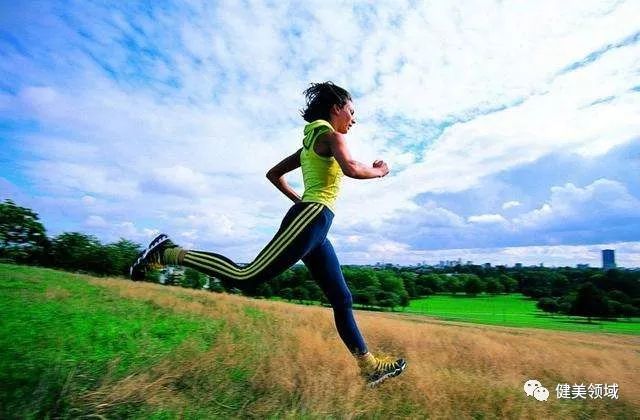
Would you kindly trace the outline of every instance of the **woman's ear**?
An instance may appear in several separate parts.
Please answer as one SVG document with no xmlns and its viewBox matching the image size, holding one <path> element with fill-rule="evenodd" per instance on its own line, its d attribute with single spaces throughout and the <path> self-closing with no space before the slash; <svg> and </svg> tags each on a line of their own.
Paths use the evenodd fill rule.
<svg viewBox="0 0 640 420">
<path fill-rule="evenodd" d="M 335 104 L 331 106 L 330 110 L 330 114 L 334 115 L 338 115 L 341 107 L 337 104 Z"/>
</svg>

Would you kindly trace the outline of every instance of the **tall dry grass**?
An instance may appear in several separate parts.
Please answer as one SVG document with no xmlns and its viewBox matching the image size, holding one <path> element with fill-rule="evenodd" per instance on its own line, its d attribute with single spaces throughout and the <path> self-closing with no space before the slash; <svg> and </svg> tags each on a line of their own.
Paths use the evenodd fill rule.
<svg viewBox="0 0 640 420">
<path fill-rule="evenodd" d="M 263 417 L 422 418 L 636 418 L 640 412 L 640 338 L 632 336 L 559 332 L 440 322 L 424 317 L 381 313 L 358 312 L 356 317 L 371 350 L 405 357 L 408 361 L 407 372 L 371 391 L 363 386 L 352 358 L 338 337 L 330 309 L 251 299 L 243 297 L 113 280 L 88 280 L 93 283 L 114 289 L 124 298 L 143 299 L 174 310 L 224 320 L 226 326 L 209 351 L 202 352 L 185 345 L 178 357 L 163 360 L 147 371 L 119 380 L 106 380 L 100 389 L 84 398 L 96 413 L 122 403 L 137 403 L 180 410 L 197 400 L 220 406 L 220 412 L 239 417 Z M 557 400 L 555 389 L 557 383 L 618 383 L 620 399 Z M 549 401 L 541 402 L 524 395 L 523 384 L 527 379 L 537 379 L 550 390 Z M 229 383 L 229 370 L 245 374 L 241 381 Z"/>
</svg>

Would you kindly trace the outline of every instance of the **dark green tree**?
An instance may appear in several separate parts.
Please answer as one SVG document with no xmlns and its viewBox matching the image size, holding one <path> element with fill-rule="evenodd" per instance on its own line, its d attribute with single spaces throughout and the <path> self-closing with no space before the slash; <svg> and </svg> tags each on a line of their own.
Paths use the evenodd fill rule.
<svg viewBox="0 0 640 420">
<path fill-rule="evenodd" d="M 416 292 L 419 296 L 423 296 L 432 294 L 435 292 L 440 292 L 444 291 L 443 285 L 445 281 L 440 275 L 433 273 L 427 274 L 420 274 L 416 279 Z"/>
<path fill-rule="evenodd" d="M 453 274 L 445 276 L 446 280 L 443 285 L 444 289 L 449 292 L 453 294 L 464 291 L 464 285 L 465 283 L 462 276 L 460 275 Z"/>
<path fill-rule="evenodd" d="M 490 294 L 498 294 L 504 292 L 504 288 L 503 284 L 496 278 L 494 277 L 490 277 L 486 279 L 485 284 L 486 292 Z"/>
<path fill-rule="evenodd" d="M 306 280 L 301 287 L 305 289 L 307 293 L 307 299 L 315 301 L 322 301 L 324 294 L 322 290 L 314 280 Z"/>
<path fill-rule="evenodd" d="M 608 302 L 603 292 L 594 286 L 590 281 L 580 286 L 577 291 L 576 298 L 571 309 L 571 314 L 581 316 L 588 317 L 588 321 L 591 322 L 591 317 L 603 317 L 608 315 L 609 311 L 609 307 Z"/>
<path fill-rule="evenodd" d="M 384 308 L 390 308 L 392 311 L 395 307 L 400 306 L 401 300 L 398 294 L 388 291 L 380 290 L 382 291 L 378 291 L 376 295 L 377 305 Z"/>
<path fill-rule="evenodd" d="M 518 281 L 508 275 L 504 274 L 503 274 L 498 277 L 498 278 L 503 287 L 505 293 L 513 293 L 517 291 L 518 291 Z"/>
<path fill-rule="evenodd" d="M 544 298 L 540 298 L 536 305 L 538 308 L 546 312 L 550 312 L 554 313 L 559 311 L 559 306 L 557 301 L 555 298 L 545 297 Z"/>
<path fill-rule="evenodd" d="M 552 295 L 552 279 L 550 275 L 550 270 L 529 270 L 518 273 L 520 278 L 520 286 L 522 294 L 533 298 L 548 297 Z"/>
<path fill-rule="evenodd" d="M 302 301 L 309 300 L 309 294 L 307 289 L 302 286 L 296 286 L 292 291 L 292 298 L 298 300 L 299 304 L 304 302 Z"/>
<path fill-rule="evenodd" d="M 293 291 L 291 288 L 288 287 L 283 289 L 280 292 L 280 296 L 285 299 L 289 301 L 293 300 L 294 296 Z"/>
<path fill-rule="evenodd" d="M 463 279 L 464 283 L 464 289 L 465 293 L 472 296 L 476 296 L 477 294 L 482 293 L 485 289 L 484 283 L 477 275 L 473 274 L 466 274 Z"/>
<path fill-rule="evenodd" d="M 122 275 L 128 277 L 128 273 L 131 263 L 135 260 L 141 249 L 140 245 L 131 241 L 122 238 L 117 242 L 113 243 L 106 246 L 106 250 L 107 256 L 111 263 L 112 272 L 104 274 Z"/>
<path fill-rule="evenodd" d="M 21 263 L 34 264 L 41 264 L 46 263 L 46 255 L 49 245 L 49 241 L 46 235 L 45 228 L 39 220 L 38 215 L 31 210 L 27 208 L 16 205 L 12 200 L 7 199 L 0 204 L 0 259 Z"/>
<path fill-rule="evenodd" d="M 98 274 L 105 274 L 114 272 L 112 263 L 109 259 L 106 247 L 103 247 L 96 237 L 76 232 L 70 232 L 61 234 L 54 238 L 52 245 L 52 262 L 54 266 L 68 270 L 78 270 L 90 272 Z"/>
<path fill-rule="evenodd" d="M 258 296 L 262 296 L 266 298 L 269 298 L 273 296 L 273 291 L 271 287 L 268 282 L 266 282 L 261 284 L 257 287 L 256 292 Z"/>
</svg>

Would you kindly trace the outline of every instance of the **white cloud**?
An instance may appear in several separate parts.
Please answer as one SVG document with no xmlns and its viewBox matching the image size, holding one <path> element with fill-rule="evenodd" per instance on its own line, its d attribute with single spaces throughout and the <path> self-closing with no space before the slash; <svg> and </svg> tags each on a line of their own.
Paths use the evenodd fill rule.
<svg viewBox="0 0 640 420">
<path fill-rule="evenodd" d="M 5 58 L 0 64 L 0 76 L 11 89 L 0 94 L 0 107 L 16 128 L 28 120 L 36 127 L 18 128 L 7 138 L 14 149 L 3 153 L 25 180 L 12 183 L 29 192 L 62 227 L 90 223 L 101 235 L 123 234 L 142 239 L 158 230 L 167 231 L 188 245 L 215 249 L 246 260 L 270 239 L 289 204 L 263 177 L 268 168 L 299 147 L 302 123 L 297 111 L 304 105 L 301 92 L 310 82 L 331 79 L 354 92 L 358 122 L 347 141 L 354 157 L 368 164 L 381 157 L 393 167 L 388 178 L 366 181 L 345 180 L 333 231 L 338 245 L 358 256 L 409 251 L 415 247 L 459 247 L 467 241 L 483 240 L 488 244 L 511 237 L 513 226 L 530 233 L 569 220 L 579 229 L 592 230 L 592 241 L 604 241 L 590 226 L 604 217 L 619 218 L 637 215 L 637 189 L 618 180 L 599 180 L 554 187 L 547 202 L 528 201 L 520 179 L 505 187 L 514 195 L 498 194 L 489 180 L 521 166 L 556 154 L 574 152 L 587 162 L 635 139 L 640 131 L 640 102 L 637 98 L 639 42 L 622 42 L 638 32 L 639 3 L 581 2 L 476 5 L 465 3 L 364 2 L 248 4 L 193 2 L 165 8 L 154 5 L 145 14 L 112 6 L 86 4 L 68 11 L 62 20 L 51 5 L 36 13 L 14 9 L 6 30 L 26 48 L 25 54 L 0 36 Z M 454 208 L 434 198 L 424 204 L 420 196 L 461 194 L 473 188 L 487 193 Z M 299 172 L 288 178 L 300 186 Z"/>
<path fill-rule="evenodd" d="M 107 226 L 107 224 L 105 220 L 100 216 L 95 215 L 91 215 L 86 219 L 85 223 L 84 223 L 86 227 L 93 228 L 103 228 Z"/>
<path fill-rule="evenodd" d="M 485 214 L 483 215 L 477 215 L 471 216 L 467 219 L 471 223 L 486 224 L 495 224 L 508 223 L 506 219 L 502 215 L 498 214 Z"/>
<path fill-rule="evenodd" d="M 408 245 L 395 241 L 379 241 L 381 242 L 376 242 L 368 246 L 368 251 L 372 253 L 377 254 L 385 255 L 387 258 L 392 257 L 396 257 L 400 254 L 404 253 L 409 249 Z"/>
<path fill-rule="evenodd" d="M 502 209 L 506 209 L 505 210 L 517 207 L 521 205 L 522 204 L 518 201 L 509 201 L 502 204 Z"/>
<path fill-rule="evenodd" d="M 545 227 L 551 227 L 561 225 L 574 225 L 578 221 L 584 226 L 588 226 L 588 223 L 595 223 L 599 220 L 603 220 L 607 223 L 616 218 L 637 217 L 640 213 L 640 201 L 631 195 L 623 184 L 618 182 L 605 179 L 600 179 L 585 187 L 581 188 L 569 183 L 564 186 L 558 186 L 552 187 L 550 201 L 539 208 L 524 214 L 514 219 L 514 224 L 522 227 L 539 229 Z"/>
</svg>

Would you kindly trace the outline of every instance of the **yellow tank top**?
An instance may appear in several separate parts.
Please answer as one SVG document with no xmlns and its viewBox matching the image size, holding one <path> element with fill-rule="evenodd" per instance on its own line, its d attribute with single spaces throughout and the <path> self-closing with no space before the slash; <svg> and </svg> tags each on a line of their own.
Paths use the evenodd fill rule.
<svg viewBox="0 0 640 420">
<path fill-rule="evenodd" d="M 342 170 L 334 157 L 324 157 L 317 154 L 314 150 L 314 145 L 317 138 L 322 135 L 334 131 L 330 123 L 324 120 L 317 120 L 305 125 L 304 132 L 303 147 L 301 153 L 300 158 L 304 184 L 305 189 L 302 198 L 302 202 L 313 202 L 322 203 L 334 211 L 334 205 L 339 191 L 342 174 Z"/>
</svg>

